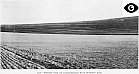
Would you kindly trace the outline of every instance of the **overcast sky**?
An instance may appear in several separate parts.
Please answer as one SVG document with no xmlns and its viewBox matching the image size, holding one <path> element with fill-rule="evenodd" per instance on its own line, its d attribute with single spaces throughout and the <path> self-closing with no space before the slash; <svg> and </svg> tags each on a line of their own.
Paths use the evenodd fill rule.
<svg viewBox="0 0 139 74">
<path fill-rule="evenodd" d="M 121 17 L 122 15 L 122 0 L 2 0 L 1 3 L 1 23 L 5 24 L 9 24 L 32 23 L 41 23 L 62 22 L 79 21 L 92 20 L 105 19 L 110 18 Z"/>
</svg>

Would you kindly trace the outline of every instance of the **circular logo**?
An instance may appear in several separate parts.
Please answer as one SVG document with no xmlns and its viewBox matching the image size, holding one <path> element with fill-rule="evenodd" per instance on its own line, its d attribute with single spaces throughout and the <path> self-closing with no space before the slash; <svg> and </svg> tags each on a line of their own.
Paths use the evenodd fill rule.
<svg viewBox="0 0 139 74">
<path fill-rule="evenodd" d="M 133 3 L 128 3 L 130 4 L 127 4 L 124 8 L 127 12 L 132 13 L 138 10 L 138 6 Z"/>
</svg>

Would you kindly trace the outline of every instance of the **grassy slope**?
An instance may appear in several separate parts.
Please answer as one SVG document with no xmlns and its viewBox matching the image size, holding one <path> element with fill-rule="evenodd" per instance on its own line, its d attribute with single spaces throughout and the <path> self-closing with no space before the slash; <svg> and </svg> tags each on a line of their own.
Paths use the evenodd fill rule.
<svg viewBox="0 0 139 74">
<path fill-rule="evenodd" d="M 122 35 L 120 34 L 127 35 L 137 35 L 138 33 L 138 16 L 133 16 L 135 17 L 130 17 L 118 18 L 102 20 L 92 21 L 87 21 L 75 22 L 59 23 L 49 23 L 33 24 L 23 24 L 7 25 L 1 25 L 1 32 L 9 32 L 26 33 L 31 33 L 48 34 L 73 34 L 90 35 Z"/>
</svg>

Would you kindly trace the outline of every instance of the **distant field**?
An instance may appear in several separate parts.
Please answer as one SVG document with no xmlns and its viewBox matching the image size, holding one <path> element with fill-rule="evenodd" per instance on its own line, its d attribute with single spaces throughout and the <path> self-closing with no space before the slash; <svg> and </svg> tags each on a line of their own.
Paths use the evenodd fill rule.
<svg viewBox="0 0 139 74">
<path fill-rule="evenodd" d="M 41 54 L 47 54 L 51 57 L 46 57 L 50 60 L 53 60 L 56 64 L 55 65 L 58 63 L 60 63 L 59 67 L 51 67 L 45 66 L 47 64 L 40 64 L 41 66 L 39 67 L 40 69 L 42 65 L 46 67 L 44 68 L 59 68 L 78 69 L 76 68 L 85 69 L 137 69 L 138 67 L 138 36 L 136 35 L 125 35 L 127 36 L 121 35 L 77 35 L 72 35 L 46 34 L 28 34 L 10 33 L 1 33 L 1 46 L 4 47 L 3 45 L 11 46 L 12 47 L 17 48 L 16 51 L 20 50 L 20 49 L 24 50 L 28 50 L 29 52 L 33 52 Z M 54 57 L 56 57 L 52 59 L 52 56 Z M 59 60 L 57 59 L 55 58 L 59 58 Z M 5 53 L 4 49 L 3 50 Z M 37 61 L 36 63 L 38 63 L 39 64 Z"/>
</svg>

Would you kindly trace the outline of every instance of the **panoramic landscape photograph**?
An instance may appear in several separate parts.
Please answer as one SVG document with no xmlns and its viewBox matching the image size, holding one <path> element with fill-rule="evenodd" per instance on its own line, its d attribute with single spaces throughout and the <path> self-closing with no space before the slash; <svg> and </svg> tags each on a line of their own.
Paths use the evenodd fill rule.
<svg viewBox="0 0 139 74">
<path fill-rule="evenodd" d="M 133 16 L 135 17 L 130 17 L 116 18 L 103 20 L 91 21 L 86 21 L 66 23 L 52 23 L 32 24 L 27 24 L 5 25 L 1 25 L 1 47 L 0 45 L 1 51 L 1 69 L 138 69 L 138 16 Z"/>
<path fill-rule="evenodd" d="M 123 0 L 1 0 L 0 3 L 0 45 L 0 70 L 7 73 L 15 73 L 16 70 L 18 74 L 22 73 L 26 74 L 31 72 L 38 74 L 48 74 L 47 72 L 49 71 L 53 72 L 58 71 L 62 71 L 66 73 L 55 73 L 54 74 L 73 74 L 71 70 L 76 71 L 80 74 L 107 74 L 112 71 L 114 73 L 122 71 L 116 70 L 118 69 L 122 70 L 123 69 L 138 69 L 138 24 L 139 16 L 134 15 L 132 16 L 124 16 L 123 10 L 126 12 L 123 7 Z M 102 73 L 102 69 L 110 69 L 109 71 Z M 116 69 L 114 72 L 111 69 Z M 125 70 L 126 73 L 130 70 Z M 82 72 L 87 72 L 85 73 L 79 73 Z M 41 71 L 38 70 L 41 69 Z M 48 73 L 52 74 L 54 73 Z M 68 72 L 65 71 L 70 71 Z"/>
</svg>

